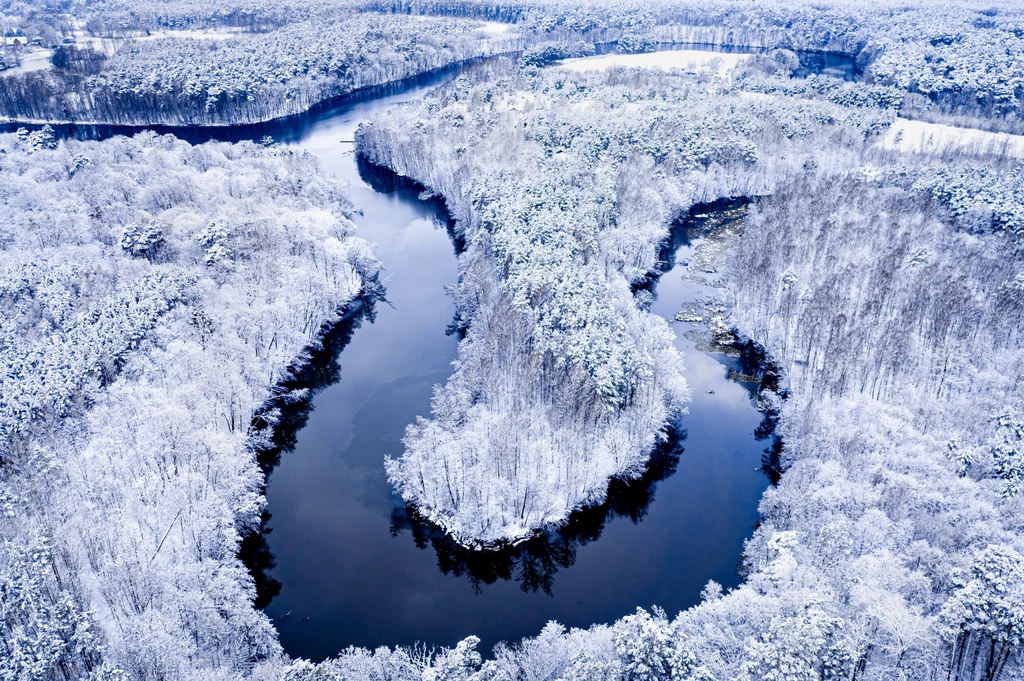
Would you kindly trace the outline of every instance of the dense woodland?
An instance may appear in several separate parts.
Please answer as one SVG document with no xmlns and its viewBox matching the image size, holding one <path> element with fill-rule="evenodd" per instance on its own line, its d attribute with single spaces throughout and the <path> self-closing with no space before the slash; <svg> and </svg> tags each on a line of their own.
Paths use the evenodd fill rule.
<svg viewBox="0 0 1024 681">
<path fill-rule="evenodd" d="M 396 0 L 369 0 L 368 6 L 377 10 L 485 18 L 517 22 L 523 29 L 562 40 L 588 39 L 597 42 L 618 41 L 628 50 L 649 50 L 664 42 L 814 51 L 843 54 L 855 59 L 866 83 L 895 86 L 913 95 L 912 107 L 917 117 L 929 120 L 955 120 L 1020 132 L 1024 101 L 1021 78 L 1024 55 L 1024 9 L 1017 3 L 950 2 L 885 5 L 860 0 L 838 3 L 671 0 L 581 3 L 552 0 L 504 4 L 472 1 Z"/>
<path fill-rule="evenodd" d="M 541 41 L 615 43 L 624 51 L 645 51 L 669 43 L 755 47 L 841 54 L 855 60 L 863 83 L 896 88 L 905 94 L 904 114 L 931 121 L 951 121 L 1022 133 L 1024 116 L 1024 10 L 1013 4 L 998 7 L 969 1 L 887 7 L 855 0 L 822 7 L 812 3 L 682 0 L 576 3 L 548 0 L 504 4 L 421 0 L 322 1 L 292 5 L 266 1 L 217 3 L 188 1 L 129 3 L 117 0 L 71 2 L 57 9 L 38 1 L 0 7 L 0 33 L 41 39 L 43 45 L 61 46 L 69 36 L 121 39 L 109 62 L 78 58 L 69 66 L 17 76 L 0 91 L 0 115 L 16 119 L 79 120 L 126 123 L 215 124 L 253 122 L 304 111 L 316 102 L 354 89 L 475 56 L 518 50 Z M 469 25 L 454 18 L 514 23 L 512 34 L 474 34 Z M 197 31 L 240 31 L 226 44 L 212 44 Z M 124 39 L 188 30 L 193 37 L 139 42 Z M 3 62 L 17 63 L 18 50 L 3 48 Z M 419 14 L 420 23 L 395 15 Z"/>
<path fill-rule="evenodd" d="M 516 49 L 521 45 L 515 36 L 495 36 L 474 30 L 481 25 L 463 20 L 393 17 L 366 13 L 297 22 L 269 32 L 238 34 L 225 40 L 205 39 L 201 33 L 186 37 L 167 37 L 154 40 L 127 40 L 110 56 L 85 47 L 61 47 L 56 51 L 64 59 L 55 68 L 6 77 L 0 90 L 0 116 L 18 119 L 98 122 L 128 124 L 208 125 L 254 123 L 303 112 L 322 101 L 367 87 L 397 80 L 468 59 Z"/>
<path fill-rule="evenodd" d="M 924 154 L 884 150 L 878 139 L 899 116 L 1020 132 L 1024 7 L 954 2 L 890 8 L 871 3 L 625 2 L 319 2 L 111 2 L 0 3 L 0 31 L 58 45 L 52 70 L 0 78 L 0 113 L 14 117 L 210 124 L 262 120 L 306 109 L 326 97 L 479 55 L 530 48 L 519 58 L 496 60 L 423 99 L 374 118 L 358 132 L 360 154 L 417 180 L 446 199 L 465 245 L 454 295 L 462 339 L 453 376 L 434 394 L 432 418 L 413 423 L 387 471 L 403 495 L 457 544 L 473 547 L 519 538 L 605 498 L 609 478 L 635 478 L 688 399 L 682 364 L 666 321 L 647 312 L 660 249 L 673 221 L 696 204 L 734 196 L 755 200 L 725 262 L 729 324 L 764 350 L 782 371 L 782 384 L 758 397 L 779 421 L 781 478 L 761 500 L 761 520 L 741 556 L 744 583 L 730 592 L 709 581 L 701 604 L 678 615 L 652 608 L 580 631 L 551 623 L 533 639 L 501 645 L 486 659 L 473 636 L 451 649 L 348 649 L 320 665 L 284 656 L 270 620 L 252 606 L 254 582 L 237 557 L 241 536 L 261 522 L 263 477 L 254 455 L 273 424 L 289 371 L 303 364 L 348 303 L 380 291 L 372 248 L 355 235 L 345 190 L 309 157 L 267 144 L 190 144 L 148 132 L 96 142 L 57 141 L 48 129 L 0 136 L 0 609 L 0 679 L 359 679 L 472 681 L 998 680 L 1024 679 L 1024 246 L 1024 168 L 994 148 L 955 146 Z M 666 74 L 624 69 L 582 75 L 545 65 L 610 41 L 631 52 L 683 41 L 766 48 L 723 79 L 715 68 Z M 856 81 L 801 75 L 799 50 L 835 51 L 857 60 Z M 119 42 L 108 54 L 60 44 L 82 32 Z M 156 31 L 241 31 L 235 39 L 147 38 Z M 482 32 L 473 20 L 516 22 L 513 33 Z"/>
<path fill-rule="evenodd" d="M 280 653 L 268 618 L 251 607 L 252 579 L 236 557 L 240 535 L 260 522 L 262 480 L 248 426 L 292 365 L 317 343 L 323 326 L 336 318 L 345 303 L 373 288 L 377 266 L 368 244 L 354 236 L 346 197 L 311 157 L 250 144 L 198 146 L 148 133 L 96 143 L 57 142 L 46 132 L 0 136 L 0 194 L 3 198 L 0 353 L 2 361 L 0 521 L 0 678 L 198 678 L 213 668 L 243 674 L 255 660 Z"/>
</svg>

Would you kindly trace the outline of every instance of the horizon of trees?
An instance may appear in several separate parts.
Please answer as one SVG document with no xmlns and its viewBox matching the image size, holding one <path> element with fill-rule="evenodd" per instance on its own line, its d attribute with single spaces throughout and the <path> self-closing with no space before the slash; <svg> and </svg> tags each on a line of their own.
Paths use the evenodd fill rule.
<svg viewBox="0 0 1024 681">
<path fill-rule="evenodd" d="M 0 77 L 0 117 L 16 120 L 147 125 L 222 125 L 258 123 L 304 112 L 320 102 L 372 86 L 396 81 L 478 57 L 520 50 L 525 42 L 517 33 L 493 35 L 479 32 L 480 23 L 460 19 L 416 18 L 349 11 L 287 23 L 268 32 L 241 32 L 227 40 L 206 40 L 200 34 L 143 41 L 124 39 L 109 56 L 87 47 L 58 46 L 51 69 Z"/>
<path fill-rule="evenodd" d="M 215 125 L 260 121 L 301 112 L 317 101 L 371 84 L 392 80 L 474 56 L 524 50 L 534 44 L 617 43 L 624 51 L 647 51 L 663 44 L 687 44 L 844 55 L 855 63 L 859 82 L 903 92 L 902 115 L 924 120 L 1021 133 L 1024 116 L 1024 52 L 1024 9 L 954 2 L 888 9 L 851 0 L 832 4 L 773 2 L 755 6 L 736 0 L 725 3 L 695 0 L 613 3 L 601 0 L 582 6 L 560 0 L 537 0 L 508 4 L 406 0 L 323 0 L 298 6 L 261 1 L 211 6 L 191 0 L 131 5 L 114 1 L 74 2 L 54 8 L 38 2 L 12 6 L 0 18 L 8 33 L 29 27 L 58 41 L 71 30 L 70 17 L 90 35 L 123 40 L 112 62 L 91 80 L 62 70 L 6 83 L 14 92 L 0 106 L 0 113 L 14 119 Z M 219 29 L 239 30 L 232 42 L 244 45 L 246 54 L 236 55 L 228 45 L 210 46 L 225 69 L 209 71 L 193 38 L 133 43 L 125 38 L 144 37 L 155 31 L 198 31 Z M 516 34 L 459 38 L 471 20 L 513 23 Z M 415 69 L 404 68 L 399 61 L 383 69 L 371 68 L 371 61 L 388 62 L 388 48 L 407 56 L 419 50 Z M 365 21 L 389 24 L 380 47 L 367 44 L 381 38 Z M 368 31 L 354 43 L 340 42 L 337 33 Z"/>
</svg>

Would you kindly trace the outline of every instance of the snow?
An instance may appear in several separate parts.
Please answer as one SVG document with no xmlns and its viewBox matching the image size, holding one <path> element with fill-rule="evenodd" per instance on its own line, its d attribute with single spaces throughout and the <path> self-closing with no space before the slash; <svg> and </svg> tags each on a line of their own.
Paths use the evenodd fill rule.
<svg viewBox="0 0 1024 681">
<path fill-rule="evenodd" d="M 233 31 L 185 30 L 169 30 L 152 32 L 147 36 L 136 38 L 134 40 L 144 41 L 170 37 L 177 38 L 192 38 L 214 40 L 226 40 L 238 36 L 242 31 Z"/>
<path fill-rule="evenodd" d="M 22 57 L 20 66 L 0 71 L 0 76 L 17 75 L 47 69 L 51 67 L 50 59 L 52 55 L 52 50 L 44 49 L 36 49 Z"/>
<path fill-rule="evenodd" d="M 631 68 L 635 67 L 668 70 L 677 68 L 693 71 L 711 66 L 717 59 L 719 75 L 725 75 L 739 64 L 749 59 L 751 55 L 721 53 L 697 50 L 670 50 L 638 54 L 613 54 L 565 60 L 559 66 L 578 72 L 591 71 L 603 71 L 613 67 L 622 67 Z"/>
<path fill-rule="evenodd" d="M 91 47 L 108 55 L 93 78 L 77 79 L 70 73 L 57 70 L 51 86 L 57 95 L 37 98 L 41 106 L 30 110 L 24 93 L 0 99 L 0 116 L 23 121 L 28 113 L 35 118 L 139 124 L 227 124 L 263 121 L 301 112 L 323 99 L 392 81 L 468 59 L 509 52 L 521 44 L 517 32 L 490 36 L 477 31 L 485 22 L 432 17 L 384 16 L 368 12 L 350 14 L 331 22 L 297 21 L 270 33 L 232 33 L 217 25 L 216 30 L 160 31 L 144 38 L 92 38 L 77 30 L 79 47 Z M 349 60 L 353 68 L 338 71 L 339 60 Z M 194 97 L 204 100 L 206 106 L 195 107 Z"/>
<path fill-rule="evenodd" d="M 879 141 L 879 145 L 887 149 L 916 152 L 940 150 L 947 147 L 970 148 L 989 151 L 1005 151 L 1010 156 L 1024 159 L 1024 135 L 991 132 L 970 128 L 963 128 L 902 118 L 898 118 Z"/>
<path fill-rule="evenodd" d="M 418 422 L 406 440 L 444 510 L 506 514 L 510 532 L 559 517 L 650 448 L 676 364 L 629 286 L 652 268 L 667 220 L 698 200 L 741 195 L 763 196 L 721 275 L 731 292 L 728 323 L 765 345 L 790 397 L 763 396 L 786 436 L 774 467 L 788 470 L 764 498 L 761 521 L 743 550 L 744 584 L 728 590 L 709 584 L 703 603 L 670 622 L 655 611 L 567 633 L 556 624 L 499 657 L 509 676 L 564 678 L 966 678 L 1022 676 L 1018 616 L 1024 609 L 1021 481 L 1024 477 L 1024 339 L 1024 167 L 977 153 L 996 150 L 1024 160 L 1024 136 L 894 118 L 896 106 L 931 106 L 930 114 L 983 119 L 1024 132 L 1019 77 L 1024 63 L 1023 12 L 1011 3 L 791 3 L 622 3 L 610 9 L 534 2 L 524 20 L 555 41 L 584 26 L 638 39 L 719 42 L 863 51 L 873 84 L 795 80 L 775 98 L 654 72 L 623 78 L 606 72 L 613 66 L 728 74 L 749 56 L 690 50 L 568 59 L 565 69 L 607 73 L 572 79 L 497 62 L 491 75 L 471 73 L 435 103 L 392 108 L 390 134 L 363 132 L 360 144 L 443 194 L 471 231 L 455 296 L 466 329 L 457 372 L 438 393 L 437 419 Z M 106 652 L 97 676 L 124 665 L 127 678 L 365 678 L 373 665 L 391 678 L 477 679 L 499 673 L 494 663 L 481 671 L 473 637 L 437 655 L 351 648 L 317 672 L 310 661 L 284 662 L 270 622 L 250 607 L 250 583 L 235 561 L 235 539 L 258 519 L 262 476 L 254 464 L 246 427 L 288 365 L 373 268 L 367 246 L 352 238 L 342 194 L 302 157 L 248 147 L 188 144 L 146 134 L 96 143 L 58 142 L 42 133 L 0 136 L 2 294 L 0 424 L 25 444 L 5 448 L 0 485 L 0 591 L 15 598 L 0 636 L 0 678 L 83 677 Z M 524 43 L 505 23 L 416 17 L 426 30 L 411 31 L 395 16 L 338 18 L 316 2 L 291 14 L 280 0 L 249 0 L 258 20 L 284 16 L 282 28 L 217 45 L 160 38 L 230 39 L 226 31 L 158 31 L 107 62 L 97 87 L 6 95 L 7 105 L 41 117 L 108 93 L 134 92 L 158 114 L 107 105 L 71 113 L 214 123 L 292 114 L 325 96 L 321 79 L 338 54 L 371 55 L 352 81 L 330 80 L 334 93 Z M 190 21 L 210 16 L 200 0 L 84 3 L 112 28 L 136 6 Z M 215 113 L 195 112 L 166 85 L 194 84 Z M 565 376 L 539 372 L 534 347 L 580 370 Z M 12 74 L 48 68 L 48 52 L 36 47 Z M 130 40 L 82 37 L 76 42 L 112 53 Z M 64 639 L 87 630 L 92 611 L 100 634 L 92 647 Z"/>
<path fill-rule="evenodd" d="M 482 21 L 476 30 L 483 33 L 494 36 L 502 35 L 508 33 L 514 24 L 494 21 Z M 429 20 L 431 17 L 427 15 L 411 15 L 410 18 L 416 21 L 424 22 Z"/>
<path fill-rule="evenodd" d="M 608 479 L 642 466 L 670 409 L 685 402 L 673 372 L 682 363 L 670 355 L 672 340 L 636 302 L 630 286 L 654 270 L 668 223 L 692 205 L 732 196 L 760 194 L 793 167 L 802 167 L 806 152 L 844 126 L 863 140 L 863 126 L 886 114 L 872 110 L 846 111 L 834 103 L 782 98 L 769 111 L 728 94 L 690 97 L 693 79 L 650 72 L 642 88 L 612 72 L 596 73 L 567 88 L 565 71 L 517 69 L 510 78 L 500 72 L 490 81 L 460 83 L 420 102 L 391 110 L 360 128 L 359 150 L 369 161 L 394 168 L 444 196 L 468 239 L 456 299 L 468 333 L 459 350 L 458 369 L 432 403 L 435 419 L 418 421 L 406 431 L 404 457 L 389 463 L 387 472 L 406 500 L 466 547 L 519 540 L 538 527 L 559 522 L 603 493 Z M 575 383 L 543 373 L 543 351 L 563 359 Z M 606 407 L 622 383 L 630 386 L 632 402 L 611 412 Z M 474 190 L 492 198 L 482 207 L 455 178 L 483 178 Z M 567 422 L 556 405 L 575 402 L 588 406 Z M 658 169 L 635 160 L 642 153 L 666 159 Z M 487 115 L 475 116 L 468 102 L 488 102 Z M 476 237 L 486 221 L 489 242 Z"/>
<path fill-rule="evenodd" d="M 479 30 L 484 33 L 491 35 L 499 35 L 507 33 L 513 25 L 505 23 L 492 21 L 485 21 Z"/>
<path fill-rule="evenodd" d="M 303 352 L 377 271 L 370 245 L 355 235 L 344 188 L 312 159 L 251 144 L 210 143 L 200 146 L 149 132 L 97 142 L 60 142 L 46 129 L 32 133 L 0 134 L 0 193 L 4 198 L 4 247 L 0 252 L 0 296 L 4 319 L 0 333 L 0 448 L 4 453 L 0 509 L 19 499 L 18 515 L 0 510 L 0 574 L 5 630 L 0 636 L 0 678 L 31 678 L 14 666 L 29 653 L 49 660 L 67 644 L 57 636 L 38 644 L 7 636 L 8 627 L 60 626 L 83 632 L 79 660 L 62 660 L 67 675 L 41 668 L 32 678 L 88 678 L 84 668 L 98 658 L 94 640 L 145 659 L 164 641 L 196 640 L 221 622 L 217 603 L 238 603 L 230 616 L 262 649 L 274 651 L 276 635 L 267 619 L 249 606 L 251 584 L 238 567 L 232 530 L 222 550 L 206 548 L 220 528 L 253 527 L 260 519 L 262 476 L 247 428 L 292 366 L 309 356 Z M 150 612 L 191 602 L 199 615 L 182 631 L 177 617 L 160 615 L 168 638 L 135 636 L 121 627 L 130 598 L 106 596 L 123 575 L 137 575 L 162 589 Z M 11 606 L 9 583 L 50 580 L 48 556 L 59 553 L 89 567 L 76 572 L 76 594 L 60 593 L 62 611 L 55 615 L 45 605 L 49 592 L 20 588 Z M 60 482 L 32 460 L 10 458 L 12 437 L 40 448 L 52 432 L 82 434 L 47 460 L 61 471 Z M 166 443 L 185 454 L 171 463 L 163 455 Z M 225 655 L 221 642 L 205 643 L 204 654 Z M 6 476 L 11 464 L 26 474 Z M 51 513 L 61 518 L 57 525 L 42 517 Z M 228 399 L 226 419 L 217 402 Z M 194 540 L 187 550 L 171 544 Z M 203 677 L 186 671 L 178 679 Z M 59 499 L 47 491 L 59 484 Z M 89 412 L 69 407 L 88 403 Z"/>
<path fill-rule="evenodd" d="M 738 92 L 739 97 L 750 101 L 761 102 L 769 102 L 775 100 L 778 96 L 766 93 L 743 91 Z"/>
<path fill-rule="evenodd" d="M 164 31 L 154 31 L 146 36 L 119 38 L 105 38 L 83 34 L 75 35 L 75 45 L 80 48 L 89 48 L 112 55 L 119 47 L 132 41 L 147 42 L 167 38 L 190 38 L 222 41 L 239 36 L 242 32 L 238 31 L 178 30 L 168 30 Z"/>
</svg>

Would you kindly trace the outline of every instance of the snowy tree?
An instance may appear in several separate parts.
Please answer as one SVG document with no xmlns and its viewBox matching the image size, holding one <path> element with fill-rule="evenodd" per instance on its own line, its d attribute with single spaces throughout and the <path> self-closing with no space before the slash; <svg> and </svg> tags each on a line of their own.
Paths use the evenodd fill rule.
<svg viewBox="0 0 1024 681">
<path fill-rule="evenodd" d="M 131 256 L 143 255 L 152 262 L 160 246 L 164 241 L 164 232 L 159 226 L 151 224 L 144 227 L 140 230 L 139 225 L 129 224 L 123 229 L 120 241 L 121 248 Z"/>
<path fill-rule="evenodd" d="M 1009 546 L 990 545 L 977 555 L 956 593 L 943 607 L 940 617 L 946 634 L 954 647 L 950 665 L 950 678 L 996 680 L 1000 678 L 1010 658 L 1017 653 L 1024 638 L 1024 556 Z"/>
<path fill-rule="evenodd" d="M 4 227 L 5 248 L 0 259 L 0 361 L 6 368 L 0 382 L 0 601 L 0 674 L 7 678 L 151 678 L 156 669 L 174 678 L 238 675 L 258 661 L 278 659 L 280 649 L 269 621 L 251 606 L 252 580 L 237 556 L 241 535 L 260 521 L 262 478 L 248 435 L 249 425 L 282 379 L 347 303 L 363 293 L 377 270 L 368 244 L 354 237 L 344 193 L 310 158 L 250 144 L 197 146 L 149 133 L 97 142 L 37 144 L 26 135 L 0 135 L 0 192 L 12 210 Z M 231 268 L 205 266 L 206 246 L 195 236 L 204 233 L 245 256 Z"/>
<path fill-rule="evenodd" d="M 1011 410 L 1007 409 L 995 418 L 997 428 L 994 440 L 990 445 L 996 476 L 1004 482 L 1004 488 L 1002 492 L 1004 496 L 1012 496 L 1021 492 L 1024 487 L 1024 422 L 1018 421 Z"/>
<path fill-rule="evenodd" d="M 842 623 L 812 604 L 796 615 L 773 620 L 769 629 L 758 640 L 749 642 L 746 653 L 747 659 L 744 665 L 744 678 L 772 681 L 802 681 L 835 680 L 849 678 L 851 671 L 851 660 L 840 636 Z"/>
</svg>

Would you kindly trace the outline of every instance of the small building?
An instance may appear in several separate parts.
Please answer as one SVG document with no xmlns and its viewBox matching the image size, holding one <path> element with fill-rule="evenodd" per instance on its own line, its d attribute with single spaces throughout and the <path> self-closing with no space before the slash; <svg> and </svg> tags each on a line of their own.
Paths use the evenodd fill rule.
<svg viewBox="0 0 1024 681">
<path fill-rule="evenodd" d="M 28 42 L 27 38 L 24 36 L 6 36 L 3 38 L 5 46 L 14 47 L 22 47 L 27 46 Z"/>
</svg>

